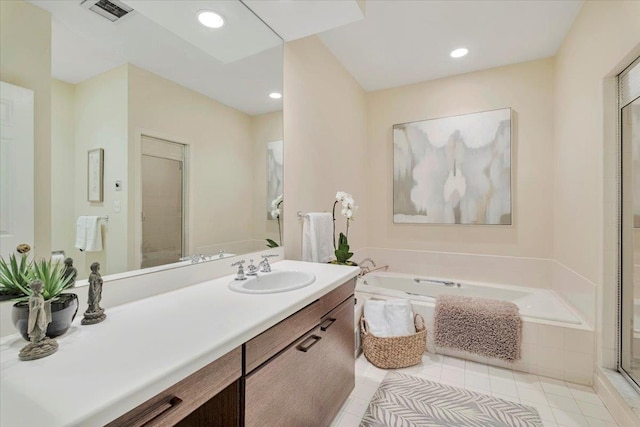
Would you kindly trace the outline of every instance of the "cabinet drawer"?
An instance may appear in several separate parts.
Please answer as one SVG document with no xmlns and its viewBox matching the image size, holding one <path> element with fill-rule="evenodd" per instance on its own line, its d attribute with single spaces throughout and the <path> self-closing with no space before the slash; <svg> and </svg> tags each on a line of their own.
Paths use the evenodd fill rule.
<svg viewBox="0 0 640 427">
<path fill-rule="evenodd" d="M 296 339 L 318 325 L 320 318 L 324 313 L 323 306 L 318 300 L 309 305 L 249 341 L 245 345 L 245 358 L 246 374 L 252 371 L 292 343 Z"/>
<path fill-rule="evenodd" d="M 107 427 L 138 427 L 142 426 L 149 427 L 173 426 L 196 409 L 241 377 L 242 361 L 241 347 L 238 347 L 220 358 L 125 414 L 107 425 Z"/>
<path fill-rule="evenodd" d="M 355 284 L 355 279 L 352 279 L 322 297 L 256 337 L 245 343 L 245 374 L 248 374 L 291 344 L 296 339 L 319 324 L 320 319 L 339 304 L 354 294 Z"/>
<path fill-rule="evenodd" d="M 322 316 L 326 315 L 327 313 L 335 308 L 341 303 L 348 298 L 354 294 L 356 279 L 354 278 L 345 283 L 327 294 L 321 297 L 319 301 L 322 305 Z"/>
</svg>

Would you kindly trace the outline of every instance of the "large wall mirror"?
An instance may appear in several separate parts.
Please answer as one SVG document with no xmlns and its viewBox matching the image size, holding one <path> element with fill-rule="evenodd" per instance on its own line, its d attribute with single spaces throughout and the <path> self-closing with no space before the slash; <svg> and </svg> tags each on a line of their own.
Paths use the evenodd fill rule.
<svg viewBox="0 0 640 427">
<path fill-rule="evenodd" d="M 29 31 L 29 37 L 50 45 L 52 71 L 41 74 L 44 84 L 36 89 L 36 122 L 43 109 L 37 105 L 46 90 L 50 92 L 51 208 L 51 230 L 38 229 L 38 212 L 36 207 L 36 233 L 50 233 L 50 253 L 72 258 L 81 278 L 87 278 L 91 262 L 100 261 L 103 275 L 161 266 L 178 266 L 266 249 L 268 239 L 281 245 L 280 225 L 272 205 L 282 193 L 282 99 L 282 40 L 240 1 L 114 0 L 13 1 L 14 13 L 35 15 L 28 22 L 51 19 L 50 41 L 47 32 Z M 3 56 L 2 77 L 20 75 L 10 68 L 24 58 L 32 64 L 29 72 L 34 73 L 42 52 L 32 48 L 35 42 L 24 37 L 3 37 L 1 50 L 10 49 L 12 61 Z M 222 28 L 209 28 L 198 22 L 201 11 L 216 11 L 224 21 Z M 36 129 L 36 158 L 42 150 L 41 136 Z M 20 86 L 19 76 L 9 83 Z"/>
</svg>

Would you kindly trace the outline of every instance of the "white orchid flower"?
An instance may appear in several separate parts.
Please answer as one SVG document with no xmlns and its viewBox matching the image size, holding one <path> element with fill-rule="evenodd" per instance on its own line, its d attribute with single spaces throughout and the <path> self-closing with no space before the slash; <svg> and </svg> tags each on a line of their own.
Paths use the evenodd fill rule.
<svg viewBox="0 0 640 427">
<path fill-rule="evenodd" d="M 336 194 L 336 200 L 340 201 L 344 200 L 344 198 L 348 196 L 348 194 L 344 192 L 340 191 L 339 190 Z"/>
</svg>

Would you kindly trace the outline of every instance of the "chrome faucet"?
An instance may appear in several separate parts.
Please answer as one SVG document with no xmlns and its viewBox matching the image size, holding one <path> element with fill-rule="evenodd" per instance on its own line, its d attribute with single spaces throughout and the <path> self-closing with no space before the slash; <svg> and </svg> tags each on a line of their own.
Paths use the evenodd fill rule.
<svg viewBox="0 0 640 427">
<path fill-rule="evenodd" d="M 250 263 L 247 268 L 248 271 L 247 271 L 246 275 L 253 276 L 257 276 L 259 268 L 254 265 L 253 263 L 253 259 L 250 259 Z"/>
<path fill-rule="evenodd" d="M 182 257 L 181 256 L 180 261 L 192 260 L 191 261 L 192 265 L 193 264 L 203 261 L 201 262 L 207 261 L 207 257 L 202 254 L 196 254 L 188 256 Z"/>
<path fill-rule="evenodd" d="M 227 250 L 223 249 L 219 251 L 218 259 L 219 257 L 219 259 L 223 259 L 224 257 L 224 255 L 226 251 Z"/>
<path fill-rule="evenodd" d="M 268 261 L 268 258 L 276 257 L 279 255 L 273 254 L 268 254 L 266 255 L 262 255 L 263 260 L 260 262 L 259 266 L 263 267 L 259 270 L 266 273 L 271 272 L 271 267 Z"/>
<path fill-rule="evenodd" d="M 230 265 L 233 267 L 238 266 L 238 270 L 235 279 L 236 280 L 240 281 L 241 280 L 246 280 L 243 264 L 245 263 L 245 260 L 240 260 Z"/>
</svg>

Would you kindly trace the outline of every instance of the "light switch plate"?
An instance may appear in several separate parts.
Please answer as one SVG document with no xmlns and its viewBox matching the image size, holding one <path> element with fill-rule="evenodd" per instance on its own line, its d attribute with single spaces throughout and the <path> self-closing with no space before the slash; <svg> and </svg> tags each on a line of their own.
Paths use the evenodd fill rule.
<svg viewBox="0 0 640 427">
<path fill-rule="evenodd" d="M 121 202 L 119 201 L 113 201 L 113 208 L 114 212 L 120 212 L 121 210 Z"/>
</svg>

